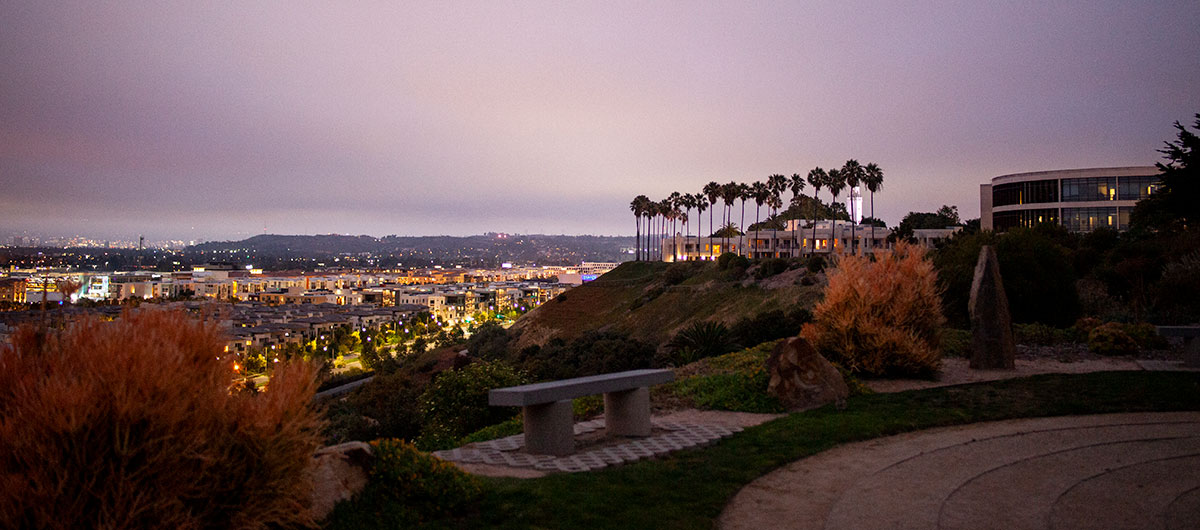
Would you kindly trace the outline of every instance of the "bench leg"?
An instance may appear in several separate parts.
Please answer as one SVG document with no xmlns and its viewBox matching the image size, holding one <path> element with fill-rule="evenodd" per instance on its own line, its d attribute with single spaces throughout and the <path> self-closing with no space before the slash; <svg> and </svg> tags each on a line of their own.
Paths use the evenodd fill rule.
<svg viewBox="0 0 1200 530">
<path fill-rule="evenodd" d="M 532 454 L 542 454 L 558 456 L 568 455 L 574 452 L 573 410 L 571 400 L 563 400 L 550 403 L 527 406 L 523 407 L 524 434 L 526 451 Z"/>
<path fill-rule="evenodd" d="M 604 402 L 606 429 L 607 435 L 638 436 L 649 436 L 651 432 L 649 389 L 645 387 L 636 389 L 618 392 L 604 393 Z"/>
</svg>

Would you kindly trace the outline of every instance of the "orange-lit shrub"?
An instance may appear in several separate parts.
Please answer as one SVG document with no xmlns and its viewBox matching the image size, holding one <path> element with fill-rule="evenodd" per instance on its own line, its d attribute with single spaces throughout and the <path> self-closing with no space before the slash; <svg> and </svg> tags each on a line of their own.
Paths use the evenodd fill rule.
<svg viewBox="0 0 1200 530">
<path fill-rule="evenodd" d="M 0 521 L 21 528 L 251 528 L 313 526 L 306 507 L 312 490 L 306 471 L 318 442 L 319 419 L 310 402 L 315 388 L 315 368 L 301 363 L 279 365 L 266 393 L 231 392 L 231 362 L 219 360 L 224 344 L 215 324 L 192 319 L 180 312 L 136 311 L 108 324 L 91 318 L 70 324 L 65 331 L 42 333 L 32 328 L 18 330 L 11 346 L 0 346 Z"/>
<path fill-rule="evenodd" d="M 801 335 L 831 361 L 838 363 L 857 374 L 876 375 L 929 375 L 938 369 L 940 362 L 940 330 L 944 323 L 936 271 L 921 247 L 900 243 L 892 252 L 879 252 L 875 257 L 839 256 L 835 268 L 827 271 L 828 283 L 823 300 L 815 306 L 813 321 L 802 328 Z"/>
</svg>

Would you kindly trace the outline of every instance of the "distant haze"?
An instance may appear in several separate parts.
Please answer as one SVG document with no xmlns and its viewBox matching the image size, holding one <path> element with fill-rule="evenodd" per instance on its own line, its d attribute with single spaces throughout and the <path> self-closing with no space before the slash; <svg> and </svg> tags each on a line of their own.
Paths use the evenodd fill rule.
<svg viewBox="0 0 1200 530">
<path fill-rule="evenodd" d="M 0 229 L 132 238 L 238 239 L 258 233 L 471 234 L 483 232 L 633 234 L 628 202 L 639 193 L 658 199 L 673 191 L 696 192 L 708 181 L 747 181 L 840 165 L 849 157 L 882 165 L 885 190 L 876 196 L 876 214 L 892 225 L 906 213 L 955 203 L 965 219 L 978 216 L 978 185 L 999 174 L 1063 168 L 1153 164 L 1174 120 L 1190 122 L 1200 104 L 1200 1 L 971 2 L 454 2 L 60 2 L 9 0 L 0 6 Z"/>
</svg>

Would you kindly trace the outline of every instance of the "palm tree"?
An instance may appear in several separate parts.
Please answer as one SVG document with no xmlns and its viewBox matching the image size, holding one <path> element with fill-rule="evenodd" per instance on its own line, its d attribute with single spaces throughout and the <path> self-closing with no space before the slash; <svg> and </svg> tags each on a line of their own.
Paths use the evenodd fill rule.
<svg viewBox="0 0 1200 530">
<path fill-rule="evenodd" d="M 710 239 L 709 243 L 710 251 L 710 259 L 714 258 L 712 242 L 712 239 L 716 231 L 713 225 L 713 220 L 712 215 L 717 202 L 721 195 L 721 185 L 712 180 L 711 182 L 704 186 L 702 191 L 712 209 L 710 211 Z"/>
<path fill-rule="evenodd" d="M 673 242 L 672 253 L 672 261 L 678 253 L 678 240 L 675 222 L 679 218 L 682 194 L 678 192 L 672 192 L 667 198 L 668 206 L 668 219 L 670 222 L 670 233 Z"/>
<path fill-rule="evenodd" d="M 774 212 L 773 217 L 778 216 L 778 211 L 782 204 L 781 200 L 782 194 L 787 188 L 787 178 L 780 174 L 775 174 L 768 177 L 767 186 L 775 200 L 768 202 Z M 776 248 L 777 228 L 773 227 L 772 245 Z"/>
<path fill-rule="evenodd" d="M 725 204 L 726 216 L 726 225 L 732 225 L 732 218 L 731 220 L 732 209 L 731 209 L 733 202 L 737 200 L 740 195 L 740 187 L 738 183 L 732 181 L 722 186 L 722 199 Z M 727 232 L 726 237 L 723 242 L 723 252 L 728 252 L 728 238 L 732 236 Z"/>
<path fill-rule="evenodd" d="M 797 173 L 796 173 L 791 176 L 789 183 L 789 187 L 793 195 L 791 204 L 796 204 L 805 186 L 805 181 L 803 177 Z M 792 248 L 796 250 L 797 258 L 801 254 L 798 248 L 798 241 L 796 237 L 796 233 L 799 228 L 799 221 L 797 221 L 795 229 L 792 230 L 793 243 Z"/>
<path fill-rule="evenodd" d="M 843 166 L 841 173 L 846 182 L 850 196 L 848 200 L 851 220 L 851 254 L 855 254 L 855 249 L 857 245 L 855 234 L 856 220 L 854 198 L 854 191 L 859 185 L 864 174 L 863 168 L 856 159 L 850 159 Z"/>
<path fill-rule="evenodd" d="M 833 196 L 833 200 L 831 207 L 836 201 L 841 192 L 846 186 L 846 179 L 840 170 L 834 169 L 830 169 L 827 173 L 826 187 L 829 189 Z M 834 230 L 831 228 L 836 226 L 836 219 L 831 223 L 830 246 L 831 253 L 836 245 L 834 241 Z"/>
<path fill-rule="evenodd" d="M 700 258 L 700 243 L 702 236 L 702 215 L 705 210 L 708 209 L 708 203 L 707 199 L 703 193 L 698 193 L 693 196 L 695 201 L 695 208 L 697 209 L 698 217 L 697 258 Z"/>
<path fill-rule="evenodd" d="M 819 167 L 816 167 L 808 173 L 807 178 L 808 183 L 814 187 L 813 221 L 812 238 L 812 252 L 815 253 L 816 211 L 817 204 L 819 203 L 819 192 L 825 185 L 828 179 L 828 176 L 825 170 Z"/>
<path fill-rule="evenodd" d="M 753 197 L 753 193 L 751 187 L 744 183 L 739 183 L 737 189 L 738 193 L 738 197 L 741 201 L 741 221 L 740 226 L 745 228 L 745 202 Z M 739 255 L 743 250 L 744 249 L 739 249 Z M 746 232 L 743 228 L 742 233 Z"/>
<path fill-rule="evenodd" d="M 863 183 L 871 193 L 871 215 L 872 219 L 871 230 L 871 240 L 872 248 L 874 245 L 874 235 L 875 219 L 873 207 L 873 197 L 875 192 L 882 189 L 883 177 L 883 173 L 880 167 L 874 163 L 869 163 L 864 167 L 863 176 Z"/>
<path fill-rule="evenodd" d="M 754 182 L 751 186 L 751 192 L 756 204 L 756 212 L 755 237 L 750 247 L 752 252 L 757 245 L 758 233 L 761 228 L 759 224 L 760 217 L 759 213 L 762 205 L 766 202 L 767 197 L 771 194 L 766 184 L 762 182 Z M 753 257 L 753 251 L 750 256 Z"/>
<path fill-rule="evenodd" d="M 652 243 L 654 236 L 655 219 L 657 218 L 659 209 L 659 202 L 648 200 L 645 206 L 645 210 L 647 229 L 647 235 L 644 242 L 646 248 L 645 255 L 647 261 L 653 260 Z"/>
<path fill-rule="evenodd" d="M 636 226 L 636 238 L 637 244 L 636 257 L 636 261 L 642 261 L 641 234 L 641 218 L 645 212 L 646 204 L 650 200 L 644 195 L 639 195 L 630 202 L 630 208 L 635 216 Z"/>
</svg>

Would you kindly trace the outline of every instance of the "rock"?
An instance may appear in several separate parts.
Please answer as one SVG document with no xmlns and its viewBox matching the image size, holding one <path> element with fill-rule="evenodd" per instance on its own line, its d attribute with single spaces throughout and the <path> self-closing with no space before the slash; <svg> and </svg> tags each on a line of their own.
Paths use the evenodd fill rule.
<svg viewBox="0 0 1200 530">
<path fill-rule="evenodd" d="M 311 510 L 315 519 L 320 520 L 326 517 L 337 503 L 349 499 L 367 485 L 369 467 L 373 458 L 371 446 L 363 442 L 355 441 L 321 448 L 315 453 L 310 471 L 313 487 Z"/>
<path fill-rule="evenodd" d="M 1015 369 L 1015 343 L 1012 332 L 1011 318 L 994 248 L 990 246 L 983 246 L 975 269 L 969 304 L 969 309 L 972 331 L 972 353 L 969 366 L 973 369 Z"/>
<path fill-rule="evenodd" d="M 806 410 L 819 407 L 835 401 L 839 402 L 849 397 L 849 389 L 840 372 L 805 340 L 799 337 L 795 337 L 780 343 L 767 360 L 767 368 L 770 378 L 768 393 L 780 400 L 781 404 L 790 411 Z"/>
</svg>

